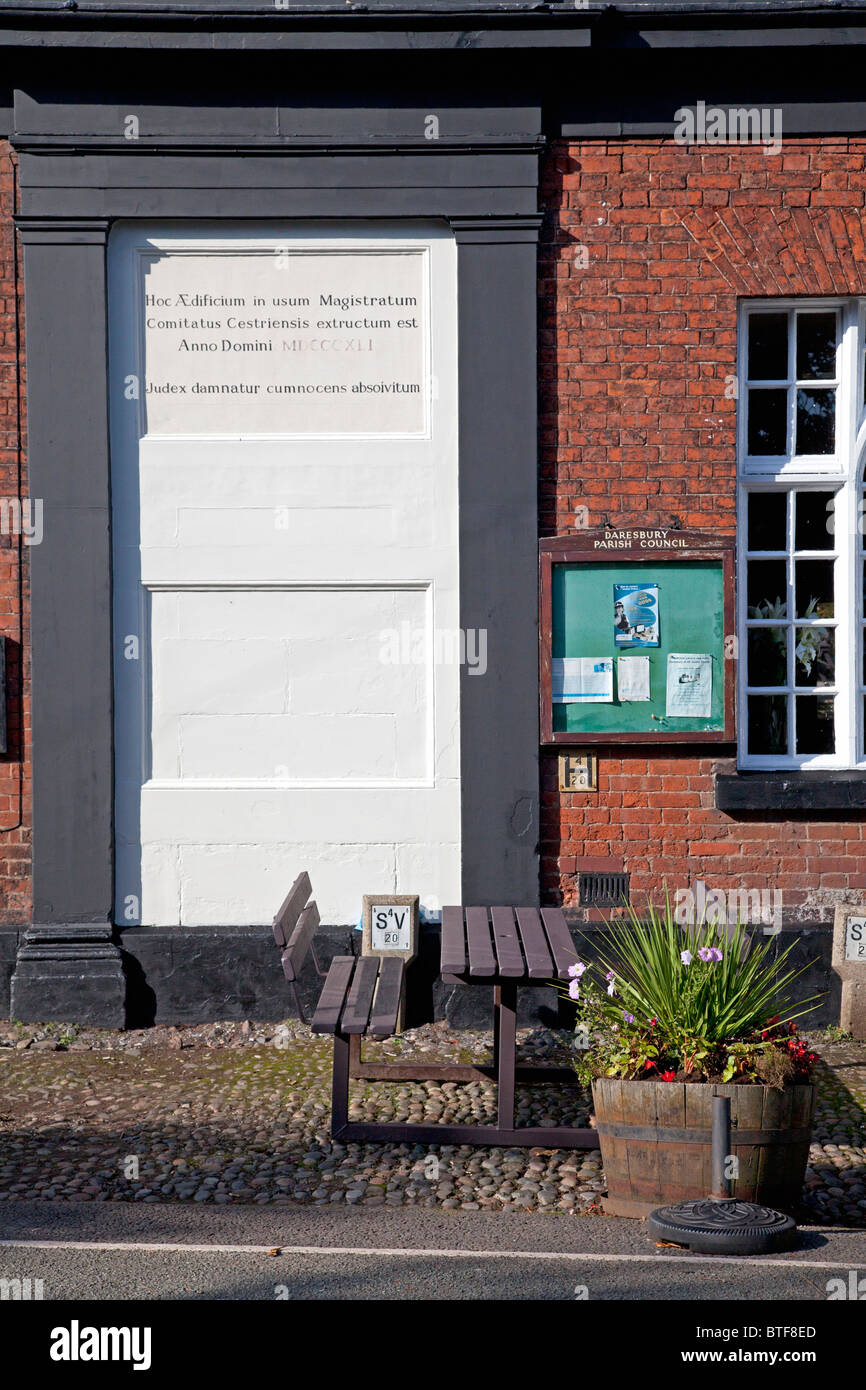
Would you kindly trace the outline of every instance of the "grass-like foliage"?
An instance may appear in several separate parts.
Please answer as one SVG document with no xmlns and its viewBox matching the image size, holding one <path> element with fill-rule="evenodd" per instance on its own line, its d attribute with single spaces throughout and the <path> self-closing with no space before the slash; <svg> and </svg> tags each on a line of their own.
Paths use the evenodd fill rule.
<svg viewBox="0 0 866 1390">
<path fill-rule="evenodd" d="M 598 1075 L 654 1079 L 767 1080 L 774 1084 L 806 1079 L 813 1058 L 796 1035 L 796 1020 L 816 1007 L 817 994 L 796 1003 L 792 986 L 808 967 L 793 968 L 789 961 L 794 942 L 776 956 L 771 939 L 762 939 L 738 919 L 734 926 L 703 921 L 680 924 L 666 895 L 664 908 L 626 906 L 624 916 L 607 922 L 607 932 L 592 965 L 574 964 L 569 994 L 578 1004 L 577 1068 L 584 1081 Z"/>
</svg>

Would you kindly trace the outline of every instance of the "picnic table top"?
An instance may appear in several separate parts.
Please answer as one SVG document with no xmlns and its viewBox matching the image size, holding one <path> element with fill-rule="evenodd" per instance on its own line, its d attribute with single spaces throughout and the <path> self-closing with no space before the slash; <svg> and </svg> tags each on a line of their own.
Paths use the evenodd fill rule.
<svg viewBox="0 0 866 1390">
<path fill-rule="evenodd" d="M 449 906 L 442 909 L 441 954 L 441 973 L 459 978 L 467 982 L 494 983 L 500 980 L 527 981 L 567 978 L 569 966 L 577 960 L 577 954 L 562 910 L 557 908 L 471 907 Z"/>
</svg>

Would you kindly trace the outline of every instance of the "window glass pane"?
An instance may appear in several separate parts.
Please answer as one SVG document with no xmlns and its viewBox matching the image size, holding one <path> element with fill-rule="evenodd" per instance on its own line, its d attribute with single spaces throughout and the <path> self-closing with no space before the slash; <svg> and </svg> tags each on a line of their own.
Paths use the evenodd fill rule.
<svg viewBox="0 0 866 1390">
<path fill-rule="evenodd" d="M 795 550 L 834 550 L 834 494 L 830 492 L 816 492 L 798 491 L 795 496 Z"/>
<path fill-rule="evenodd" d="M 834 379 L 836 371 L 836 312 L 819 313 L 802 313 L 797 315 L 796 374 L 798 380 Z"/>
<path fill-rule="evenodd" d="M 749 314 L 748 375 L 749 380 L 786 380 L 788 376 L 787 314 L 783 312 Z"/>
<path fill-rule="evenodd" d="M 795 616 L 799 618 L 830 618 L 834 617 L 833 584 L 833 560 L 796 560 L 795 565 Z"/>
<path fill-rule="evenodd" d="M 803 755 L 832 754 L 835 750 L 834 725 L 833 715 L 834 703 L 833 697 L 808 696 L 797 696 L 795 706 L 796 752 Z"/>
<path fill-rule="evenodd" d="M 749 696 L 748 701 L 748 752 L 753 755 L 786 755 L 788 751 L 787 742 L 787 696 Z"/>
<path fill-rule="evenodd" d="M 813 455 L 832 454 L 835 449 L 835 389 L 797 389 L 796 435 L 796 455 Z"/>
<path fill-rule="evenodd" d="M 784 455 L 787 449 L 787 391 L 783 389 L 751 389 L 748 393 L 748 454 L 753 455 Z"/>
<path fill-rule="evenodd" d="M 755 492 L 748 496 L 748 550 L 784 551 L 786 547 L 786 528 L 787 494 L 780 492 L 773 493 Z"/>
<path fill-rule="evenodd" d="M 799 686 L 830 686 L 835 684 L 835 629 L 812 626 L 795 628 L 795 684 Z"/>
<path fill-rule="evenodd" d="M 787 616 L 786 560 L 753 560 L 748 562 L 747 594 L 748 618 L 778 618 Z"/>
<path fill-rule="evenodd" d="M 748 660 L 747 679 L 750 686 L 766 687 L 787 685 L 787 647 L 788 631 L 785 627 L 753 628 L 748 630 Z"/>
</svg>

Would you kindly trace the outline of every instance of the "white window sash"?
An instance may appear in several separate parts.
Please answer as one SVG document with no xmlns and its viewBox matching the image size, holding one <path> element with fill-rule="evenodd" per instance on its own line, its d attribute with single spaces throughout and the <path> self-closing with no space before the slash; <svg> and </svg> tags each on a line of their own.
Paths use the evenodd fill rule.
<svg viewBox="0 0 866 1390">
<path fill-rule="evenodd" d="M 862 459 L 866 459 L 866 410 L 862 404 L 866 339 L 866 300 L 757 300 L 741 306 L 738 330 L 739 366 L 737 542 L 738 602 L 738 695 L 739 767 L 753 770 L 866 768 L 861 688 L 863 651 L 861 558 L 864 548 L 860 529 L 866 523 L 860 513 Z M 796 694 L 792 694 L 796 635 L 792 582 L 794 534 L 792 527 L 793 498 L 789 497 L 786 525 L 786 575 L 788 582 L 788 687 L 783 691 L 788 707 L 789 751 L 788 756 L 749 754 L 748 740 L 747 522 L 748 495 L 753 492 L 823 491 L 835 495 L 834 615 L 835 619 L 834 754 L 797 755 L 794 724 Z M 795 448 L 796 377 L 795 310 L 838 310 L 841 330 L 837 349 L 835 455 L 774 458 L 747 455 L 748 363 L 748 319 L 751 312 L 788 311 L 788 325 L 790 410 L 788 443 Z M 829 551 L 819 558 L 832 558 Z"/>
</svg>

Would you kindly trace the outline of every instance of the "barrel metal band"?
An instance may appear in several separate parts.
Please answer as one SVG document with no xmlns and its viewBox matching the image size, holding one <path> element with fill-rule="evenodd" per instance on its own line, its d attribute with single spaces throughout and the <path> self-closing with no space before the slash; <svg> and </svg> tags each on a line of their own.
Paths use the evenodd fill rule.
<svg viewBox="0 0 866 1390">
<path fill-rule="evenodd" d="M 712 1129 L 684 1128 L 661 1128 L 597 1121 L 596 1128 L 599 1134 L 603 1136 L 664 1144 L 681 1143 L 710 1144 L 712 1136 Z M 733 1146 L 753 1145 L 758 1146 L 786 1145 L 810 1142 L 812 1132 L 810 1128 L 783 1129 L 745 1129 L 734 1126 L 731 1130 L 731 1142 Z"/>
</svg>

